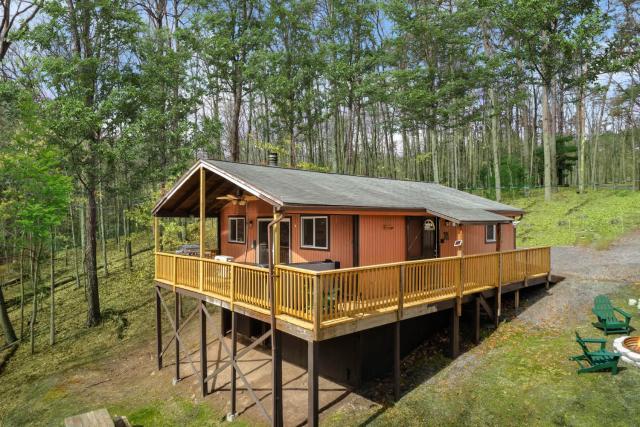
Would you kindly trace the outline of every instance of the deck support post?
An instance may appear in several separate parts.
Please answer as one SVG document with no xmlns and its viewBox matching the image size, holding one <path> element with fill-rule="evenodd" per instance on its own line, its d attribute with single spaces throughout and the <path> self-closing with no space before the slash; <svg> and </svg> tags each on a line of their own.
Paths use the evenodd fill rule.
<svg viewBox="0 0 640 427">
<path fill-rule="evenodd" d="M 317 427 L 319 424 L 319 357 L 319 342 L 314 340 L 308 342 L 308 357 L 307 361 L 308 367 L 308 421 L 307 425 L 311 427 Z"/>
<path fill-rule="evenodd" d="M 493 311 L 494 313 L 493 318 L 496 329 L 499 325 L 500 319 L 501 293 L 501 288 L 499 287 L 500 288 L 496 288 L 495 292 L 494 303 L 494 307 Z"/>
<path fill-rule="evenodd" d="M 162 315 L 161 298 L 160 293 L 161 291 L 159 286 L 156 286 L 156 322 L 157 351 L 157 362 L 158 370 L 162 369 L 162 321 Z"/>
<path fill-rule="evenodd" d="M 230 386 L 231 390 L 231 410 L 230 417 L 235 418 L 237 412 L 236 408 L 237 386 L 236 378 L 237 374 L 236 371 L 235 366 L 232 365 L 231 370 L 231 382 Z M 232 311 L 231 328 L 231 358 L 236 361 L 237 353 L 237 313 Z"/>
<path fill-rule="evenodd" d="M 174 384 L 180 381 L 180 343 L 178 337 L 178 331 L 180 328 L 180 320 L 181 304 L 180 295 L 177 293 L 175 293 L 175 322 L 174 326 L 175 344 L 175 373 Z"/>
<path fill-rule="evenodd" d="M 454 306 L 451 311 L 451 327 L 450 334 L 451 356 L 454 359 L 458 357 L 460 350 L 459 324 L 458 310 L 456 306 Z"/>
<path fill-rule="evenodd" d="M 207 351 L 207 333 L 206 316 L 204 312 L 206 311 L 206 302 L 203 300 L 199 301 L 200 307 L 199 313 L 200 321 L 200 363 L 201 385 L 202 397 L 206 397 L 208 393 L 208 387 L 206 378 L 208 374 Z"/>
<path fill-rule="evenodd" d="M 481 319 L 480 315 L 481 309 L 480 299 L 481 298 L 477 297 L 474 300 L 474 342 L 475 344 L 479 344 L 480 340 L 480 319 Z"/>
<path fill-rule="evenodd" d="M 519 309 L 520 301 L 520 291 L 519 289 L 514 292 L 514 307 L 516 310 Z"/>
<path fill-rule="evenodd" d="M 393 350 L 394 356 L 393 369 L 394 391 L 394 400 L 397 402 L 400 398 L 400 379 L 401 349 L 400 350 L 401 344 L 401 323 L 399 320 L 394 323 L 394 346 Z"/>
<path fill-rule="evenodd" d="M 281 332 L 276 329 L 272 329 L 272 340 L 271 344 L 272 346 L 273 380 L 272 388 L 273 394 L 273 402 L 272 425 L 276 427 L 280 427 L 283 426 L 283 419 L 282 384 L 282 360 L 281 337 Z"/>
</svg>

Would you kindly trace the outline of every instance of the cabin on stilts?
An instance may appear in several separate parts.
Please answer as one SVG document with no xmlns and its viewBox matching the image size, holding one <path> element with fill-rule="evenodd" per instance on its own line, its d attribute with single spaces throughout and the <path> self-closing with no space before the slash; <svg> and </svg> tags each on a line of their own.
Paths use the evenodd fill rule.
<svg viewBox="0 0 640 427">
<path fill-rule="evenodd" d="M 459 353 L 459 323 L 463 310 L 472 312 L 475 341 L 479 340 L 480 313 L 484 311 L 498 325 L 503 294 L 514 292 L 517 305 L 520 288 L 550 283 L 550 248 L 516 249 L 516 220 L 523 215 L 523 210 L 433 183 L 354 176 L 212 160 L 198 160 L 159 201 L 153 211 L 155 223 L 155 277 L 158 366 L 162 368 L 162 357 L 171 343 L 176 345 L 176 380 L 180 378 L 181 315 L 177 296 L 173 314 L 167 303 L 169 294 L 197 299 L 200 322 L 200 374 L 203 395 L 209 394 L 208 383 L 223 369 L 231 369 L 231 416 L 236 412 L 236 382 L 238 378 L 272 425 L 282 425 L 282 359 L 308 368 L 309 425 L 318 425 L 318 375 L 355 387 L 373 376 L 393 374 L 395 398 L 400 397 L 400 358 L 419 345 L 427 332 L 441 326 L 449 330 L 452 357 Z M 260 344 L 271 350 L 273 407 L 266 409 L 252 391 L 238 363 L 242 354 Z M 190 217 L 200 219 L 199 242 L 188 251 L 163 250 L 161 218 Z M 213 331 L 220 339 L 230 334 L 230 345 L 223 344 L 228 359 L 212 372 L 207 365 L 207 324 L 212 324 L 207 305 L 219 306 L 222 326 Z M 172 329 L 170 344 L 163 345 L 162 321 L 167 318 Z M 236 348 L 238 333 L 252 342 L 243 351 Z M 209 217 L 216 227 L 204 227 Z"/>
</svg>

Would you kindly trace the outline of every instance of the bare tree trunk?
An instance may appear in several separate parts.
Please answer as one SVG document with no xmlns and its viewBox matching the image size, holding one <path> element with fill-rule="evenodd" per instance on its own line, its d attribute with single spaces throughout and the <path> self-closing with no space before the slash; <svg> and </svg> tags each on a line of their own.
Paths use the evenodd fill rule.
<svg viewBox="0 0 640 427">
<path fill-rule="evenodd" d="M 72 205 L 69 205 L 70 221 L 71 234 L 73 247 L 74 257 L 74 263 L 75 275 L 76 287 L 80 289 L 80 281 L 78 261 L 78 253 L 76 239 L 73 211 Z"/>
<path fill-rule="evenodd" d="M 544 82 L 543 85 L 542 103 L 543 111 L 543 140 L 544 162 L 544 193 L 545 201 L 551 201 L 552 197 L 552 176 L 551 145 L 552 133 L 550 120 L 551 122 L 549 103 L 551 95 L 551 87 L 549 82 Z"/>
<path fill-rule="evenodd" d="M 108 269 L 108 264 L 107 245 L 105 229 L 104 210 L 104 199 L 102 191 L 102 184 L 100 184 L 100 203 L 99 208 L 100 224 L 101 244 L 103 259 L 103 267 L 104 275 L 106 278 L 109 274 Z"/>
<path fill-rule="evenodd" d="M 87 194 L 87 211 L 85 224 L 86 228 L 86 236 L 85 259 L 87 282 L 87 296 L 88 308 L 87 325 L 90 327 L 98 325 L 101 320 L 97 271 L 96 249 L 96 203 L 95 182 L 93 177 L 88 179 Z"/>
<path fill-rule="evenodd" d="M 0 325 L 2 328 L 4 335 L 6 344 L 10 344 L 16 341 L 17 339 L 13 326 L 9 317 L 8 312 L 5 301 L 2 288 L 3 276 L 0 276 Z"/>
<path fill-rule="evenodd" d="M 585 94 L 584 87 L 581 85 L 578 91 L 576 112 L 578 148 L 578 192 L 582 195 L 585 191 L 585 162 L 586 158 L 585 119 Z"/>
<path fill-rule="evenodd" d="M 54 345 L 56 341 L 55 314 L 55 232 L 56 231 L 52 230 L 51 237 L 51 245 L 50 249 L 51 253 L 50 258 L 50 334 L 49 341 L 50 345 Z"/>
</svg>

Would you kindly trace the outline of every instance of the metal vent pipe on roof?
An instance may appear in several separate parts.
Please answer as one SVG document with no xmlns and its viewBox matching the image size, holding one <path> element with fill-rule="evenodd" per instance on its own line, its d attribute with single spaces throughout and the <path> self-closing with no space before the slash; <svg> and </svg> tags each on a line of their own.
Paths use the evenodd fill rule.
<svg viewBox="0 0 640 427">
<path fill-rule="evenodd" d="M 273 167 L 278 166 L 278 153 L 274 152 L 270 152 L 269 154 L 268 152 L 268 166 L 272 166 Z"/>
</svg>

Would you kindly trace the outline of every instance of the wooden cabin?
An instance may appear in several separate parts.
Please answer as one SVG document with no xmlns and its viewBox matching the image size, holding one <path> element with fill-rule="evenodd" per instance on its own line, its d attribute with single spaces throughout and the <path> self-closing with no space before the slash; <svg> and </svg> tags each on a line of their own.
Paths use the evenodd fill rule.
<svg viewBox="0 0 640 427">
<path fill-rule="evenodd" d="M 162 289 L 222 307 L 223 333 L 242 334 L 259 342 L 266 342 L 265 335 L 273 330 L 274 364 L 279 356 L 310 367 L 310 397 L 319 374 L 356 386 L 362 381 L 399 368 L 399 357 L 419 344 L 419 338 L 437 323 L 435 313 L 446 313 L 454 357 L 458 351 L 458 323 L 465 304 L 473 306 L 478 320 L 481 307 L 498 322 L 502 293 L 519 291 L 520 287 L 549 282 L 550 265 L 549 248 L 516 249 L 516 222 L 523 210 L 433 183 L 355 176 L 200 159 L 162 198 L 152 211 L 156 219 L 156 263 L 155 284 L 158 297 L 157 310 L 161 312 Z M 195 257 L 163 252 L 160 246 L 161 217 L 200 217 L 200 252 Z M 217 218 L 217 245 L 206 249 L 204 218 Z M 310 400 L 310 423 L 317 419 L 317 408 L 311 408 L 318 397 Z M 271 421 L 278 420 L 278 409 L 274 406 Z M 159 366 L 163 352 L 159 333 Z M 207 375 L 203 375 L 203 393 L 206 393 Z M 174 331 L 178 335 L 178 322 L 173 321 Z M 276 377 L 273 384 L 276 397 L 278 384 Z M 411 345 L 403 344 L 405 334 Z M 369 354 L 379 354 L 373 362 Z"/>
</svg>

